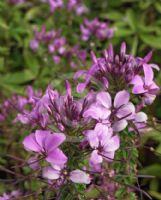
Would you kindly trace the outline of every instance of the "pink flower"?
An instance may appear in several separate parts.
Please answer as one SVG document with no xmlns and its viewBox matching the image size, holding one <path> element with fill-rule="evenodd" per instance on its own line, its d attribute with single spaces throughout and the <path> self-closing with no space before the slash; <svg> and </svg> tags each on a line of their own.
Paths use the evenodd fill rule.
<svg viewBox="0 0 161 200">
<path fill-rule="evenodd" d="M 41 155 L 43 155 L 48 162 L 51 163 L 61 166 L 65 166 L 63 165 L 67 162 L 67 158 L 63 152 L 57 147 L 61 144 L 62 144 L 65 139 L 65 135 L 61 133 L 53 133 L 52 135 L 50 131 L 38 130 L 34 133 L 32 133 L 23 140 L 23 144 L 26 150 L 35 152 Z"/>
<path fill-rule="evenodd" d="M 118 136 L 117 135 L 113 136 L 113 132 L 112 129 L 107 127 L 107 126 L 100 123 L 97 123 L 94 130 L 89 130 L 85 132 L 85 134 L 90 145 L 93 150 L 93 151 L 90 158 L 90 165 L 92 166 L 96 166 L 100 165 L 103 161 L 104 158 L 106 160 L 111 162 L 114 157 L 115 151 L 119 148 L 120 144 L 120 141 Z"/>
<path fill-rule="evenodd" d="M 96 97 L 96 103 L 91 105 L 91 107 L 87 110 L 85 111 L 84 116 L 85 117 L 87 118 L 90 117 L 99 121 L 106 123 L 111 123 L 112 125 L 113 130 L 117 132 L 121 131 L 126 127 L 128 123 L 127 120 L 130 120 L 135 111 L 135 109 L 134 105 L 130 102 L 129 103 L 130 96 L 128 92 L 124 90 L 123 90 L 119 92 L 115 95 L 114 101 L 112 106 L 112 100 L 110 94 L 107 92 L 99 92 Z"/>
<path fill-rule="evenodd" d="M 142 76 L 136 75 L 134 78 L 131 82 L 134 86 L 132 92 L 135 94 L 149 94 L 154 95 L 158 92 L 159 88 L 153 80 L 154 78 L 154 74 L 151 66 L 147 64 L 144 64 L 143 66 L 144 74 L 144 78 L 140 77 Z"/>
</svg>

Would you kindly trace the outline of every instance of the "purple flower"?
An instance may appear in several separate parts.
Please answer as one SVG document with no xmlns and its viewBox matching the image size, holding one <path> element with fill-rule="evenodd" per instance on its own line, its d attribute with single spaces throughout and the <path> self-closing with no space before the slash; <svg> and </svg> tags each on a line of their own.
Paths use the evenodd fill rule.
<svg viewBox="0 0 161 200">
<path fill-rule="evenodd" d="M 50 131 L 38 130 L 34 133 L 29 134 L 31 135 L 25 137 L 24 141 L 23 139 L 23 144 L 26 150 L 35 152 L 41 155 L 50 163 L 52 163 L 59 166 L 65 166 L 63 165 L 67 162 L 67 158 L 62 151 L 58 148 L 60 144 L 62 144 L 63 143 L 65 139 L 65 135 L 61 133 L 53 133 L 53 135 Z"/>
<path fill-rule="evenodd" d="M 150 57 L 151 59 L 151 54 L 149 54 L 143 58 L 137 57 L 136 58 L 130 54 L 126 54 L 126 44 L 122 43 L 119 56 L 114 54 L 113 46 L 111 45 L 110 44 L 108 49 L 104 51 L 104 57 L 97 58 L 93 52 L 92 51 L 91 55 L 93 62 L 93 64 L 89 70 L 83 71 L 83 75 L 85 80 L 85 82 L 81 83 L 78 84 L 77 88 L 77 92 L 83 92 L 86 87 L 90 88 L 88 89 L 102 90 L 106 91 L 109 90 L 113 91 L 115 93 L 126 88 L 131 85 L 132 81 L 136 77 L 141 75 L 143 71 L 143 64 L 145 67 L 148 61 L 149 63 Z M 159 69 L 157 65 L 151 64 L 147 64 L 151 68 Z M 77 74 L 76 72 L 76 77 L 78 76 L 79 72 L 79 70 Z"/>
<path fill-rule="evenodd" d="M 31 41 L 30 44 L 30 48 L 34 51 L 36 51 L 39 47 L 39 42 L 35 39 Z"/>
<path fill-rule="evenodd" d="M 150 97 L 148 98 L 148 96 L 149 95 L 155 96 L 154 97 L 154 99 L 157 92 L 158 92 L 159 88 L 153 80 L 154 78 L 154 74 L 152 69 L 150 65 L 146 64 L 143 64 L 144 76 L 144 78 L 140 77 L 142 76 L 136 75 L 131 82 L 134 86 L 132 90 L 133 93 L 136 94 L 142 94 L 146 95 L 145 98 L 147 98 L 146 102 L 149 98 L 149 100 L 151 104 L 153 100 L 153 98 L 151 102 Z"/>
<path fill-rule="evenodd" d="M 71 181 L 75 183 L 88 184 L 92 181 L 91 180 L 90 176 L 86 173 L 82 171 L 77 169 L 78 170 L 74 170 L 69 173 L 66 173 L 68 172 L 64 170 L 64 172 L 61 168 L 55 167 L 57 168 L 51 167 L 45 167 L 43 170 L 43 177 L 51 180 L 63 179 L 68 176 Z"/>
<path fill-rule="evenodd" d="M 87 19 L 84 20 L 84 24 L 80 26 L 81 34 L 82 32 L 82 40 L 86 41 L 90 39 L 93 35 L 97 37 L 98 39 L 103 40 L 108 39 L 106 38 L 110 38 L 114 35 L 113 34 L 114 31 L 110 28 L 109 27 L 108 23 L 103 22 L 99 21 L 96 17 L 94 20 L 90 21 Z"/>
<path fill-rule="evenodd" d="M 128 92 L 124 90 L 117 93 L 114 99 L 113 106 L 112 104 L 112 100 L 110 94 L 107 92 L 99 92 L 96 96 L 96 102 L 89 107 L 89 109 L 84 112 L 84 117 L 87 118 L 91 117 L 91 118 L 95 119 L 99 122 L 102 122 L 112 124 L 112 127 L 114 131 L 118 132 L 123 130 L 127 125 L 128 124 L 127 121 L 128 120 L 132 119 L 132 117 L 135 111 L 135 109 L 134 105 L 130 102 L 129 103 L 130 96 Z"/>
<path fill-rule="evenodd" d="M 58 8 L 62 8 L 64 4 L 63 0 L 48 0 L 48 1 L 50 7 L 50 11 L 53 12 Z"/>
<path fill-rule="evenodd" d="M 97 123 L 94 130 L 89 130 L 85 132 L 85 134 L 93 151 L 90 158 L 90 165 L 95 167 L 96 166 L 100 165 L 103 161 L 103 159 L 107 160 L 109 163 L 114 157 L 115 151 L 119 148 L 120 142 L 119 138 L 117 135 L 113 136 L 113 132 L 112 129 L 107 127 L 107 126 L 100 123 Z"/>
</svg>

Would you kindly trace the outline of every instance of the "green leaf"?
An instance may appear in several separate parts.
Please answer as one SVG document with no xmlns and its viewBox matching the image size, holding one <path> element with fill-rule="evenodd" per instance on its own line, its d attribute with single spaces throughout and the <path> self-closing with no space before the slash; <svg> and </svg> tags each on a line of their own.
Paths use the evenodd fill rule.
<svg viewBox="0 0 161 200">
<path fill-rule="evenodd" d="M 161 200 L 161 193 L 154 191 L 149 191 L 149 194 L 153 197 L 158 200 Z"/>
<path fill-rule="evenodd" d="M 115 32 L 115 35 L 113 36 L 118 37 L 124 37 L 129 36 L 133 34 L 133 31 L 132 30 L 128 30 L 126 27 L 126 29 L 122 29 L 118 27 Z"/>
<path fill-rule="evenodd" d="M 108 13 L 104 13 L 100 16 L 103 18 L 106 18 L 110 20 L 119 20 L 120 22 L 120 20 L 123 16 L 123 14 L 121 12 L 117 11 L 109 11 Z"/>
<path fill-rule="evenodd" d="M 152 164 L 152 165 L 145 167 L 144 168 L 140 170 L 140 174 L 143 174 L 155 176 L 158 178 L 161 178 L 161 165 L 159 164 Z"/>
<path fill-rule="evenodd" d="M 29 81 L 33 80 L 35 77 L 29 70 L 26 70 L 22 72 L 9 73 L 3 76 L 0 76 L 0 82 L 10 84 L 22 84 Z"/>
<path fill-rule="evenodd" d="M 156 36 L 147 34 L 143 34 L 141 35 L 140 36 L 141 40 L 147 44 L 148 45 L 154 48 L 161 49 L 161 37 L 160 36 Z"/>
<path fill-rule="evenodd" d="M 133 10 L 130 9 L 126 11 L 128 12 L 126 13 L 127 17 L 128 23 L 132 30 L 135 31 L 137 30 L 137 24 L 136 17 Z"/>
<path fill-rule="evenodd" d="M 89 199 L 92 198 L 98 198 L 100 193 L 96 188 L 92 188 L 91 190 L 87 191 L 85 195 L 87 199 L 88 197 Z"/>
</svg>

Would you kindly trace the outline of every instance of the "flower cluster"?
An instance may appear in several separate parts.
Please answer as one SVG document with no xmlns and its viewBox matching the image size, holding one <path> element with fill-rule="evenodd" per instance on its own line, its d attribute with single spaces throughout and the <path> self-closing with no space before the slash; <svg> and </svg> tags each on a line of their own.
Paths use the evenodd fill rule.
<svg viewBox="0 0 161 200">
<path fill-rule="evenodd" d="M 41 92 L 42 91 L 33 91 L 33 88 L 30 86 L 28 86 L 26 92 L 26 97 L 24 96 L 17 95 L 13 95 L 13 96 L 7 99 L 3 102 L 0 105 L 0 122 L 2 122 L 8 118 L 12 113 L 14 114 L 15 112 L 26 114 L 24 113 L 29 112 L 26 109 L 27 106 L 33 106 L 37 99 L 42 95 Z M 17 117 L 14 121 L 16 122 L 17 121 Z M 21 116 L 19 113 L 18 116 Z"/>
<path fill-rule="evenodd" d="M 84 19 L 84 24 L 81 25 L 80 28 L 82 35 L 82 40 L 87 41 L 92 37 L 94 36 L 100 40 L 103 40 L 113 37 L 114 33 L 114 30 L 111 28 L 110 28 L 108 23 L 106 22 L 102 22 L 100 21 L 96 18 L 92 20 L 91 21 L 87 19 Z"/>
<path fill-rule="evenodd" d="M 92 56 L 94 62 L 91 68 L 86 71 L 79 71 L 74 78 L 77 78 L 84 73 L 86 79 L 85 83 L 79 83 L 77 89 L 79 92 L 88 87 L 88 94 L 80 99 L 73 98 L 70 82 L 66 81 L 66 93 L 62 95 L 56 90 L 49 86 L 43 95 L 36 98 L 30 93 L 28 99 L 34 99 L 32 109 L 18 114 L 17 120 L 25 124 L 29 124 L 37 130 L 24 138 L 23 143 L 26 150 L 33 154 L 28 161 L 29 166 L 34 170 L 39 170 L 43 178 L 47 178 L 53 184 L 55 188 L 63 186 L 69 181 L 76 183 L 94 184 L 95 179 L 100 173 L 100 179 L 108 170 L 108 178 L 111 169 L 107 170 L 107 166 L 112 166 L 113 161 L 115 161 L 115 154 L 122 144 L 121 136 L 120 132 L 126 131 L 136 133 L 142 131 L 146 126 L 148 118 L 142 109 L 153 101 L 158 92 L 159 88 L 155 83 L 153 79 L 153 68 L 159 70 L 158 66 L 153 64 L 148 64 L 152 53 L 141 59 L 125 53 L 126 45 L 122 43 L 120 54 L 115 56 L 111 45 L 105 53 L 105 57 L 97 59 L 93 53 Z M 79 161 L 75 163 L 71 162 L 76 156 Z M 92 87 L 100 82 L 101 88 Z M 118 185 L 109 182 L 109 187 Z"/>
<path fill-rule="evenodd" d="M 47 4 L 48 3 L 50 7 L 50 11 L 53 13 L 55 10 L 60 9 L 66 8 L 67 10 L 72 11 L 76 11 L 74 12 L 78 15 L 81 15 L 88 12 L 88 10 L 86 6 L 81 2 L 83 1 L 77 0 L 68 0 L 66 4 L 65 3 L 63 0 L 47 0 Z"/>
<path fill-rule="evenodd" d="M 153 69 L 159 70 L 159 67 L 157 65 L 147 63 L 151 60 L 152 52 L 151 52 L 143 58 L 133 56 L 129 54 L 126 54 L 126 47 L 125 43 L 122 43 L 120 53 L 120 55 L 114 55 L 114 51 L 112 45 L 109 46 L 108 50 L 105 50 L 104 57 L 98 58 L 92 53 L 93 64 L 89 70 L 78 71 L 75 76 L 76 79 L 84 74 L 86 81 L 83 83 L 78 84 L 77 89 L 78 92 L 82 92 L 87 86 L 92 87 L 99 85 L 101 89 L 107 91 L 111 91 L 115 93 L 121 90 L 125 89 L 127 90 L 132 88 L 131 92 L 141 98 L 141 102 L 143 105 L 150 104 L 153 102 L 159 89 L 153 80 L 154 76 Z"/>
<path fill-rule="evenodd" d="M 60 31 L 50 30 L 52 31 L 46 31 L 46 30 L 45 26 L 42 26 L 40 33 L 38 30 L 34 30 L 34 38 L 30 43 L 30 48 L 35 52 L 42 46 L 46 47 L 44 48 L 46 52 L 43 52 L 49 54 L 55 64 L 59 64 L 61 60 L 62 57 L 65 57 L 69 62 L 71 67 L 75 67 L 76 65 L 71 59 L 74 55 L 78 57 L 81 62 L 85 62 L 86 58 L 86 51 L 81 49 L 80 49 L 79 45 L 76 45 L 72 47 L 71 48 L 64 37 L 60 35 Z"/>
</svg>

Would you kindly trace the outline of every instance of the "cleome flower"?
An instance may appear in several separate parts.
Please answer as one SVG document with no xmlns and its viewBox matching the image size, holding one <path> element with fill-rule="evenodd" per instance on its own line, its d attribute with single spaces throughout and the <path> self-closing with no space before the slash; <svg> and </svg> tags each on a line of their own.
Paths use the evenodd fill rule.
<svg viewBox="0 0 161 200">
<path fill-rule="evenodd" d="M 43 156 L 46 161 L 53 164 L 63 167 L 66 162 L 67 162 L 67 158 L 63 152 L 58 148 L 60 144 L 62 144 L 63 143 L 65 139 L 65 135 L 61 133 L 52 133 L 49 131 L 42 130 L 38 130 L 34 133 L 29 134 L 31 135 L 26 136 L 24 140 L 23 139 L 23 144 L 26 150 L 35 152 L 36 153 Z"/>
</svg>

